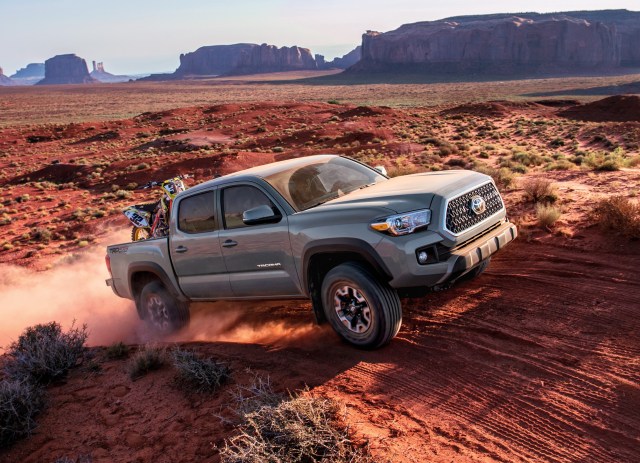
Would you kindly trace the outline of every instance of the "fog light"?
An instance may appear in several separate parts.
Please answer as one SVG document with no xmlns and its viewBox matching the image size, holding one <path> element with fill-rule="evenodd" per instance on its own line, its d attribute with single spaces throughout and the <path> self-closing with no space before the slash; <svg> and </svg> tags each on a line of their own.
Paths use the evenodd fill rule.
<svg viewBox="0 0 640 463">
<path fill-rule="evenodd" d="M 428 255 L 426 251 L 420 251 L 418 254 L 418 262 L 423 265 L 427 263 L 428 259 Z"/>
</svg>

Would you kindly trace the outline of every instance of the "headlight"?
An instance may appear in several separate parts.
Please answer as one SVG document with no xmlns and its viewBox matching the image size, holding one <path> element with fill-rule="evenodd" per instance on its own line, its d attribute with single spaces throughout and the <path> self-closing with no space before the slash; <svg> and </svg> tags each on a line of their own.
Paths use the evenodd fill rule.
<svg viewBox="0 0 640 463">
<path fill-rule="evenodd" d="M 382 220 L 375 222 L 370 225 L 372 229 L 382 232 L 386 232 L 395 236 L 409 234 L 420 228 L 427 226 L 430 222 L 431 216 L 431 211 L 427 209 L 408 213 L 390 216 Z"/>
</svg>

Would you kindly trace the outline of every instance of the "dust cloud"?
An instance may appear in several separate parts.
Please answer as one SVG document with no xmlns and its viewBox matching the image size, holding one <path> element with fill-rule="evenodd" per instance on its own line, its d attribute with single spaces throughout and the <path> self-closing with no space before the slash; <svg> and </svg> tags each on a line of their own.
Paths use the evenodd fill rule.
<svg viewBox="0 0 640 463">
<path fill-rule="evenodd" d="M 290 303 L 283 312 L 274 316 L 273 303 L 265 302 L 258 303 L 224 302 L 191 304 L 191 324 L 174 334 L 162 337 L 155 334 L 139 320 L 133 302 L 116 296 L 104 281 L 109 277 L 104 260 L 106 244 L 124 242 L 128 240 L 128 231 L 113 233 L 101 240 L 101 244 L 78 254 L 72 254 L 62 259 L 49 270 L 38 272 L 16 266 L 0 265 L 0 355 L 28 326 L 56 321 L 66 330 L 75 322 L 76 326 L 87 324 L 89 336 L 87 344 L 91 346 L 108 345 L 121 341 L 130 344 L 140 344 L 150 342 L 221 342 L 266 344 L 278 346 L 317 344 L 326 335 L 326 328 L 316 326 L 313 322 L 310 308 L 306 302 L 303 308 Z"/>
<path fill-rule="evenodd" d="M 66 330 L 75 322 L 76 326 L 87 323 L 89 336 L 88 345 L 108 345 L 118 341 L 137 342 L 140 338 L 143 327 L 139 321 L 132 301 L 117 297 L 105 283 L 105 279 L 109 277 L 104 260 L 105 250 L 104 244 L 77 254 L 71 254 L 57 263 L 48 271 L 37 272 L 17 266 L 5 265 L 0 266 L 0 353 L 19 337 L 25 328 L 39 323 L 58 322 Z M 122 232 L 109 235 L 103 242 L 115 243 L 124 241 Z"/>
</svg>

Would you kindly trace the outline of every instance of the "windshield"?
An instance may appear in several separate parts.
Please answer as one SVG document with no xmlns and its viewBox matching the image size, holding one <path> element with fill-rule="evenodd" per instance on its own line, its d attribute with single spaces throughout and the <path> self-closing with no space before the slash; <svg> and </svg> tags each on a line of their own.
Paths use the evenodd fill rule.
<svg viewBox="0 0 640 463">
<path fill-rule="evenodd" d="M 298 211 L 302 211 L 339 197 L 354 191 L 386 179 L 385 177 L 373 169 L 352 160 L 340 157 L 333 157 L 320 161 L 316 160 L 306 165 L 300 166 L 268 176 L 264 178 Z"/>
</svg>

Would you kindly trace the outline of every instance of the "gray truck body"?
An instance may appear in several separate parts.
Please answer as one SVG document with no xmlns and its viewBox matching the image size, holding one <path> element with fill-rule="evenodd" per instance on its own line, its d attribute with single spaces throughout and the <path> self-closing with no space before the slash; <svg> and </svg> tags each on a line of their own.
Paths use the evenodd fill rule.
<svg viewBox="0 0 640 463">
<path fill-rule="evenodd" d="M 180 193 L 172 206 L 169 237 L 109 246 L 107 250 L 112 276 L 107 283 L 118 296 L 137 300 L 143 285 L 151 278 L 158 278 L 175 299 L 183 302 L 246 299 L 312 298 L 318 319 L 323 320 L 319 299 L 313 296 L 330 268 L 345 262 L 357 261 L 393 290 L 445 286 L 475 268 L 517 236 L 516 227 L 508 221 L 502 200 L 490 177 L 471 171 L 455 170 L 411 175 L 385 179 L 314 207 L 299 211 L 266 180 L 281 171 L 301 166 L 314 160 L 333 161 L 334 155 L 323 155 L 285 161 L 251 169 L 205 182 Z M 249 186 L 258 189 L 271 200 L 280 216 L 279 221 L 227 229 L 223 215 L 222 192 L 233 186 Z M 182 230 L 177 217 L 185 200 L 204 193 L 216 204 L 209 231 L 195 233 Z M 429 225 L 410 234 L 394 236 L 373 229 L 371 224 L 381 218 L 423 209 L 432 211 Z M 481 197 L 488 210 L 479 215 L 469 212 L 469 198 Z M 420 263 L 417 257 L 421 250 L 426 252 L 428 263 Z"/>
</svg>

